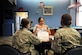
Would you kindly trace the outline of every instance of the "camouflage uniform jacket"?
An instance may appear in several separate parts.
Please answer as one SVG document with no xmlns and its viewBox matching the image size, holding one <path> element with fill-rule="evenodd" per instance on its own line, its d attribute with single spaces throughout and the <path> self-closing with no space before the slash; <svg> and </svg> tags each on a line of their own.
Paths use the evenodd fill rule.
<svg viewBox="0 0 82 55">
<path fill-rule="evenodd" d="M 59 30 L 56 31 L 55 36 L 55 41 L 56 43 L 55 48 L 56 52 L 64 53 L 67 49 L 68 48 L 73 48 L 75 46 L 79 46 L 80 45 L 80 41 L 81 37 L 79 33 L 77 33 L 79 32 L 74 29 L 70 27 L 64 26 L 64 27 L 59 29 Z M 64 45 L 63 46 L 63 44 L 64 44 Z"/>
<path fill-rule="evenodd" d="M 34 49 L 34 45 L 36 45 L 40 43 L 40 40 L 28 30 L 25 28 L 23 29 L 21 29 L 15 32 L 15 34 L 13 36 L 13 47 L 17 49 L 22 53 L 26 53 L 29 52 Z"/>
</svg>

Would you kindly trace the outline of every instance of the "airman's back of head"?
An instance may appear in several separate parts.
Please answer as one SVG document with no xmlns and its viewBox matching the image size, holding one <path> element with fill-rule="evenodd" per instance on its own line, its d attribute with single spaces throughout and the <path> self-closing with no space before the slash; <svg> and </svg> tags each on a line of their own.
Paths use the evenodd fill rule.
<svg viewBox="0 0 82 55">
<path fill-rule="evenodd" d="M 22 28 L 26 28 L 27 24 L 31 23 L 29 22 L 31 21 L 27 18 L 23 18 L 21 21 Z"/>
<path fill-rule="evenodd" d="M 61 25 L 63 25 L 70 26 L 72 22 L 72 18 L 70 14 L 63 14 L 61 17 Z"/>
</svg>

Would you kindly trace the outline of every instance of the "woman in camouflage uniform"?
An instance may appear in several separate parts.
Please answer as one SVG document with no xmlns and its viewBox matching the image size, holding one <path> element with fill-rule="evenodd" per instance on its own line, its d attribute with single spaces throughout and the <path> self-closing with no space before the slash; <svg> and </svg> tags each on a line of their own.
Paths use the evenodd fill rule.
<svg viewBox="0 0 82 55">
<path fill-rule="evenodd" d="M 54 50 L 55 48 L 55 52 L 63 54 L 61 53 L 63 53 L 67 50 L 75 47 L 80 45 L 80 41 L 81 37 L 78 31 L 74 29 L 71 27 L 72 19 L 71 15 L 69 14 L 64 14 L 63 16 L 62 14 L 61 21 L 62 28 L 58 29 L 55 34 L 55 42 L 56 42 L 55 46 Z"/>
<path fill-rule="evenodd" d="M 17 49 L 22 53 L 24 53 L 26 54 L 24 55 L 28 55 L 25 53 L 27 53 L 30 52 L 31 54 L 32 55 L 37 55 L 37 53 L 34 47 L 34 45 L 36 45 L 40 44 L 41 41 L 31 32 L 28 30 L 30 27 L 31 22 L 27 19 L 29 18 L 23 18 L 21 22 L 22 28 L 22 29 L 16 31 L 14 35 L 13 36 L 13 47 Z"/>
</svg>

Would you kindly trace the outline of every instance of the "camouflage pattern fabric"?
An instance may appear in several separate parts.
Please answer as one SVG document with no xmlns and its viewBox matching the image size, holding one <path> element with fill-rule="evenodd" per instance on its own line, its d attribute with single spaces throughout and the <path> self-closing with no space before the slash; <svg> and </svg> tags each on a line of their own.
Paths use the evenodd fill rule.
<svg viewBox="0 0 82 55">
<path fill-rule="evenodd" d="M 55 47 L 53 49 L 56 51 L 54 52 L 63 53 L 69 48 L 72 48 L 80 45 L 80 41 L 81 37 L 79 33 L 77 33 L 79 32 L 74 29 L 70 27 L 64 26 L 64 27 L 57 30 L 55 34 L 55 45 L 52 45 Z M 64 45 L 63 46 L 63 44 L 64 44 Z"/>
<path fill-rule="evenodd" d="M 13 36 L 13 47 L 17 49 L 22 53 L 32 52 L 31 54 L 34 55 L 36 55 L 35 52 L 33 52 L 35 50 L 34 45 L 40 44 L 41 41 L 33 34 L 28 30 L 26 28 L 22 28 L 24 29 L 21 29 L 15 32 L 15 34 Z"/>
</svg>

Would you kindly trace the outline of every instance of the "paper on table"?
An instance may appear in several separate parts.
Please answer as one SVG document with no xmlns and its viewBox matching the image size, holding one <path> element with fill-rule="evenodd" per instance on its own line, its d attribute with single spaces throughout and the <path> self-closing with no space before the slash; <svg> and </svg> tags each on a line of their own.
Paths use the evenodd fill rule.
<svg viewBox="0 0 82 55">
<path fill-rule="evenodd" d="M 43 41 L 45 42 L 49 41 L 49 33 L 45 31 L 39 31 L 37 34 L 38 38 Z"/>
</svg>

